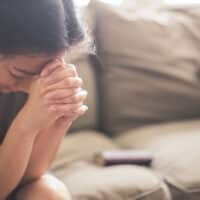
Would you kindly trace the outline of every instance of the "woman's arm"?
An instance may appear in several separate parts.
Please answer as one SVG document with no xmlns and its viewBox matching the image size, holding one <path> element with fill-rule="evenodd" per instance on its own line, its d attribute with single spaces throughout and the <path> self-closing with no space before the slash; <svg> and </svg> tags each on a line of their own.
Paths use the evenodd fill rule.
<svg viewBox="0 0 200 200">
<path fill-rule="evenodd" d="M 49 101 L 44 91 L 46 91 L 46 85 L 40 78 L 36 77 L 31 85 L 28 99 L 26 103 L 17 116 L 9 129 L 2 145 L 0 148 L 0 199 L 5 199 L 14 188 L 18 185 L 22 178 L 25 172 L 28 165 L 33 148 L 34 143 L 37 136 L 45 127 L 47 127 L 54 122 L 66 112 L 63 108 L 55 111 L 54 109 L 52 110 L 49 104 Z M 61 65 L 57 61 L 53 61 L 50 66 L 55 65 Z M 57 97 L 60 97 L 55 88 L 53 91 Z"/>
<path fill-rule="evenodd" d="M 33 149 L 28 166 L 24 175 L 23 179 L 21 183 L 22 185 L 27 183 L 28 182 L 38 178 L 42 176 L 46 171 L 49 167 L 51 163 L 54 159 L 58 150 L 59 147 L 65 135 L 69 129 L 72 123 L 72 122 L 66 119 L 64 123 L 59 120 L 54 124 L 51 126 L 42 131 L 41 132 L 36 138 Z"/>
<path fill-rule="evenodd" d="M 18 184 L 22 178 L 25 171 L 27 167 L 28 163 L 32 150 L 33 144 L 37 134 L 37 130 L 33 130 L 31 131 L 26 129 L 26 127 L 22 125 L 24 123 L 20 117 L 20 115 L 23 113 L 19 113 L 19 117 L 16 118 L 13 122 L 10 128 L 7 133 L 3 143 L 0 147 L 0 199 L 6 199 L 6 198 L 9 194 Z"/>
<path fill-rule="evenodd" d="M 47 82 L 53 83 L 49 87 L 49 91 L 61 88 L 61 94 L 67 96 L 59 100 L 56 95 L 56 103 L 53 96 L 51 102 L 57 104 L 59 103 L 62 108 L 66 110 L 65 116 L 61 117 L 48 127 L 42 130 L 40 134 L 37 137 L 34 144 L 32 155 L 31 155 L 29 164 L 21 184 L 23 184 L 26 182 L 39 177 L 42 176 L 49 167 L 55 156 L 59 146 L 63 138 L 69 129 L 73 121 L 74 121 L 86 112 L 85 107 L 82 106 L 83 102 L 88 94 L 80 88 L 82 84 L 78 84 L 75 82 L 70 85 L 69 82 L 72 77 L 78 78 L 78 74 L 75 67 L 70 68 L 60 67 L 48 76 L 52 79 Z M 59 80 L 60 78 L 62 84 L 64 77 L 66 81 L 63 86 L 57 81 L 52 80 Z M 73 92 L 72 89 L 73 87 L 73 90 L 77 89 L 77 92 Z M 69 70 L 74 73 L 70 74 L 69 75 Z M 76 97 L 78 93 L 78 99 Z M 49 69 L 45 68 L 47 70 Z"/>
</svg>

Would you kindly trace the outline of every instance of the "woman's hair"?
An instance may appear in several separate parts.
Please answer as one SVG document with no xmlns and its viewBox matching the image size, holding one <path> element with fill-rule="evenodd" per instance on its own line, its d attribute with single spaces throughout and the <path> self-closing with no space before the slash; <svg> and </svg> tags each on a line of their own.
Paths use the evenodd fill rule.
<svg viewBox="0 0 200 200">
<path fill-rule="evenodd" d="M 78 21 L 75 11 L 74 5 L 72 0 L 0 0 L 0 54 L 10 55 L 11 54 L 36 54 L 40 53 L 49 54 L 53 54 L 68 48 L 73 45 L 77 43 L 83 39 L 84 35 L 83 31 Z"/>
</svg>

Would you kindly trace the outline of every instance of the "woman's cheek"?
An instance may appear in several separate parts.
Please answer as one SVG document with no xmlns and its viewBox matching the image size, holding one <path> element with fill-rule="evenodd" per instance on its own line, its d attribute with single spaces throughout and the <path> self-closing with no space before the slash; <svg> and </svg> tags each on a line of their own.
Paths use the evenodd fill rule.
<svg viewBox="0 0 200 200">
<path fill-rule="evenodd" d="M 28 93 L 29 93 L 31 85 L 33 81 L 31 78 L 27 78 L 27 79 L 18 80 L 18 83 L 17 81 L 16 87 L 17 91 Z"/>
<path fill-rule="evenodd" d="M 6 78 L 2 79 L 0 79 L 0 90 L 8 89 L 12 91 L 13 90 L 15 90 L 17 83 L 17 82 L 13 80 L 8 77 L 6 80 Z"/>
</svg>

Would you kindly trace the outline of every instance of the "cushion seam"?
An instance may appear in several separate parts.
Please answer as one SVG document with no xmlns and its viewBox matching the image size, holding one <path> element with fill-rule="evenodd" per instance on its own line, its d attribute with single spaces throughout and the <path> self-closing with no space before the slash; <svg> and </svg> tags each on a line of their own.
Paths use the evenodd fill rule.
<svg viewBox="0 0 200 200">
<path fill-rule="evenodd" d="M 150 189 L 145 192 L 143 192 L 143 193 L 136 196 L 134 194 L 134 199 L 137 200 L 139 200 L 147 196 L 157 192 L 158 191 L 162 189 L 162 185 L 165 185 L 165 183 L 164 182 L 160 182 L 156 185 L 158 186 L 153 187 L 155 188 Z M 133 199 L 133 196 L 130 198 Z M 166 188 L 168 188 L 167 185 L 166 186 Z"/>
<path fill-rule="evenodd" d="M 181 183 L 170 178 L 167 178 L 166 176 L 165 181 L 166 183 L 170 184 L 174 187 L 182 191 L 182 192 L 191 193 L 199 193 L 200 191 L 200 189 L 190 189 L 184 188 L 182 184 Z"/>
</svg>

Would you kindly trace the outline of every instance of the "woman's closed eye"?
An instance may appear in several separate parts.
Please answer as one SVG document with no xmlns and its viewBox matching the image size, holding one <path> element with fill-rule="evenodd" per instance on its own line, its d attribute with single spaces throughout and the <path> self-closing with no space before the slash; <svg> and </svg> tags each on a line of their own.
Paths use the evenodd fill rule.
<svg viewBox="0 0 200 200">
<path fill-rule="evenodd" d="M 28 76 L 24 74 L 19 74 L 21 75 L 17 74 L 13 73 L 14 72 L 9 71 L 10 75 L 14 78 L 19 79 L 26 78 Z"/>
<path fill-rule="evenodd" d="M 16 71 L 12 70 L 9 70 L 9 72 L 12 77 L 17 79 L 21 79 L 26 78 L 31 76 L 26 74 L 25 74 L 21 72 L 14 70 Z"/>
<path fill-rule="evenodd" d="M 23 70 L 15 68 L 11 68 L 9 71 L 10 75 L 14 77 L 15 78 L 19 79 L 22 78 L 26 78 L 31 77 L 37 74 L 31 72 L 27 72 Z"/>
</svg>

